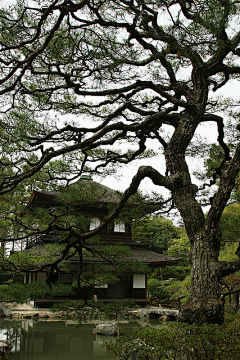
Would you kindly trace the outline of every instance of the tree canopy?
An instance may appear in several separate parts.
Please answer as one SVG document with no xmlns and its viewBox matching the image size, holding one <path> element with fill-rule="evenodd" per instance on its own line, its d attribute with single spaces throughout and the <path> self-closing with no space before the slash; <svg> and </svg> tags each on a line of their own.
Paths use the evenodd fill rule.
<svg viewBox="0 0 240 360">
<path fill-rule="evenodd" d="M 168 189 L 170 197 L 160 201 L 159 207 L 177 207 L 183 220 L 191 244 L 190 259 L 192 267 L 192 281 L 189 301 L 180 313 L 180 319 L 191 322 L 221 322 L 223 318 L 223 305 L 220 300 L 221 288 L 220 279 L 240 268 L 240 261 L 218 262 L 221 238 L 220 218 L 235 185 L 235 181 L 240 169 L 240 156 L 238 112 L 227 113 L 225 104 L 215 97 L 211 97 L 230 82 L 239 78 L 240 34 L 238 18 L 240 5 L 238 0 L 177 1 L 135 0 L 82 0 L 28 1 L 20 0 L 7 7 L 1 0 L 0 21 L 0 76 L 1 116 L 0 121 L 1 159 L 0 194 L 16 191 L 22 182 L 35 176 L 35 182 L 43 176 L 46 182 L 59 181 L 68 183 L 79 178 L 82 172 L 93 173 L 104 176 L 113 174 L 127 164 L 155 154 L 152 147 L 163 153 L 165 159 L 163 172 L 149 165 L 140 166 L 114 212 L 106 218 L 96 230 L 83 235 L 76 234 L 76 243 L 96 234 L 103 227 L 117 216 L 130 196 L 134 194 L 143 178 L 150 178 L 155 185 Z M 215 171 L 219 177 L 219 184 L 209 198 L 210 210 L 205 218 L 198 196 L 202 190 L 216 183 L 214 174 L 210 182 L 196 185 L 189 171 L 188 158 L 193 146 L 201 157 L 207 156 L 209 149 L 199 143 L 196 135 L 200 126 L 208 123 L 216 124 L 217 135 L 212 141 L 218 143 L 222 150 L 222 161 Z M 226 116 L 231 124 L 230 131 L 236 145 L 232 153 L 225 138 Z"/>
<path fill-rule="evenodd" d="M 134 240 L 138 240 L 145 239 L 149 243 L 149 247 L 155 251 L 161 253 L 166 254 L 171 240 L 180 237 L 181 233 L 180 229 L 173 225 L 172 221 L 168 219 L 155 215 L 153 216 L 148 216 L 143 218 L 138 221 L 135 221 L 132 231 Z"/>
</svg>

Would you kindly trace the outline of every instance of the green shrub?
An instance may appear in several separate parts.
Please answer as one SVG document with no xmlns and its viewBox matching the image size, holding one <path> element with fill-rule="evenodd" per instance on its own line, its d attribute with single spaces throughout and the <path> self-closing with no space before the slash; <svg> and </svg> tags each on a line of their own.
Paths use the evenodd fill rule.
<svg viewBox="0 0 240 360">
<path fill-rule="evenodd" d="M 185 303 L 187 300 L 190 294 L 191 278 L 191 276 L 189 275 L 182 281 L 172 281 L 167 288 L 171 295 L 171 299 L 173 300 L 177 300 L 180 299 L 182 303 Z"/>
<path fill-rule="evenodd" d="M 73 296 L 75 293 L 75 291 L 72 286 L 73 285 L 61 283 L 55 283 L 57 284 L 52 284 L 51 287 L 50 293 L 50 297 L 62 297 Z"/>
<path fill-rule="evenodd" d="M 169 299 L 171 295 L 169 291 L 168 290 L 167 286 L 169 283 L 169 281 L 167 280 L 163 281 L 156 279 L 152 279 L 148 280 L 148 292 L 152 299 L 155 299 L 159 301 L 166 300 L 168 300 Z"/>
<path fill-rule="evenodd" d="M 74 300 L 76 301 L 60 302 L 55 304 L 51 307 L 51 311 L 55 312 L 60 311 L 68 311 L 71 307 L 71 309 L 78 310 L 82 309 L 85 303 L 83 300 Z"/>
<path fill-rule="evenodd" d="M 63 303 L 54 304 L 52 308 L 51 307 L 51 311 L 56 312 L 61 311 L 63 316 L 67 318 L 69 317 L 72 318 L 74 312 L 74 317 L 80 321 L 84 320 L 99 319 L 104 317 L 103 309 L 103 305 L 99 301 L 96 306 L 96 302 L 90 301 L 78 300 L 74 300 L 76 301 L 70 301 Z"/>
<path fill-rule="evenodd" d="M 129 311 L 135 309 L 137 306 L 135 302 L 131 299 L 125 299 L 121 300 L 116 300 L 109 303 L 103 305 L 103 310 L 105 314 L 106 317 L 110 318 L 114 318 L 120 320 L 118 319 L 123 318 L 129 315 Z"/>
<path fill-rule="evenodd" d="M 165 279 L 173 278 L 180 281 L 184 280 L 185 277 L 190 274 L 190 265 L 181 265 L 182 263 L 182 261 L 176 265 L 168 266 L 161 268 L 161 276 Z"/>
<path fill-rule="evenodd" d="M 113 343 L 108 346 L 116 355 L 121 356 L 122 360 L 134 358 L 134 356 L 139 360 L 192 360 L 239 360 L 240 348 L 240 332 L 238 327 L 233 324 L 231 327 L 221 327 L 217 325 L 211 325 L 199 327 L 193 325 L 179 324 L 174 324 L 170 324 L 164 325 L 159 328 L 147 328 L 135 333 L 129 337 L 124 339 L 122 338 L 118 339 L 117 343 Z"/>
<path fill-rule="evenodd" d="M 27 284 L 15 283 L 17 284 L 12 283 L 9 285 L 0 285 L 0 301 L 9 301 L 22 303 L 31 300 L 36 300 L 40 298 L 46 297 L 51 298 L 60 296 L 65 297 L 74 295 L 74 290 L 71 285 L 67 284 L 52 284 L 51 290 L 48 285 L 42 282 L 38 282 L 36 283 Z"/>
<path fill-rule="evenodd" d="M 17 283 L 15 284 L 13 283 L 9 285 L 1 285 L 0 288 L 0 300 L 3 301 L 9 301 L 21 303 L 26 302 L 29 300 L 35 300 L 41 297 L 46 296 L 48 295 L 50 291 L 48 285 L 47 285 L 42 282 L 37 282 L 39 283 L 23 284 Z"/>
</svg>

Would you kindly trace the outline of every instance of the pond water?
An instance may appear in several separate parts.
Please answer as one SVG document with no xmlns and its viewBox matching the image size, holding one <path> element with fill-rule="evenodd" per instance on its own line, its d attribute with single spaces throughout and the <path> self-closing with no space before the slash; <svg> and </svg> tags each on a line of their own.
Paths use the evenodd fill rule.
<svg viewBox="0 0 240 360">
<path fill-rule="evenodd" d="M 94 334 L 95 324 L 79 324 L 75 321 L 69 320 L 44 321 L 24 320 L 16 321 L 12 320 L 2 319 L 0 322 L 0 340 L 7 340 L 14 346 L 9 356 L 9 360 L 64 360 L 68 359 L 75 360 L 99 360 L 103 359 L 110 360 L 115 360 L 118 358 L 106 348 L 102 343 L 109 338 Z M 139 329 L 140 325 L 136 322 L 126 322 L 120 323 L 120 334 L 125 335 Z"/>
</svg>

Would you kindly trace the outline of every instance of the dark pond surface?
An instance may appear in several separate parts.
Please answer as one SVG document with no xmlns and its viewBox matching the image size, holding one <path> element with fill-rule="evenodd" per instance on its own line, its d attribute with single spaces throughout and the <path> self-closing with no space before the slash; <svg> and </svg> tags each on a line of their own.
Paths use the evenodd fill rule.
<svg viewBox="0 0 240 360">
<path fill-rule="evenodd" d="M 103 359 L 110 360 L 115 360 L 118 358 L 113 354 L 105 347 L 101 345 L 109 338 L 94 334 L 95 324 L 79 324 L 71 320 L 61 321 L 41 321 L 25 320 L 17 321 L 2 319 L 0 322 L 0 340 L 8 340 L 13 346 L 12 352 L 9 355 L 9 360 L 72 360 L 99 360 Z M 140 325 L 136 322 L 126 322 L 120 324 L 120 334 L 125 335 L 139 329 Z"/>
</svg>

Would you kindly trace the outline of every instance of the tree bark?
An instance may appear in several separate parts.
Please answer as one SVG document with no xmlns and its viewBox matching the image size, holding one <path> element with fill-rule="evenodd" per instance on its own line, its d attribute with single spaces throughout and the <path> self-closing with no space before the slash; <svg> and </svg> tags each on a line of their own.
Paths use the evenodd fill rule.
<svg viewBox="0 0 240 360">
<path fill-rule="evenodd" d="M 220 285 L 221 274 L 219 270 L 219 264 L 218 260 L 220 248 L 221 235 L 221 231 L 219 227 L 206 231 L 206 223 L 204 215 L 200 206 L 195 199 L 193 188 L 185 188 L 175 194 L 175 202 L 182 215 L 191 245 L 189 259 L 191 266 L 191 283 L 190 296 L 186 304 L 180 308 L 179 320 L 184 322 L 197 324 L 216 323 L 221 324 L 224 319 L 224 302 L 220 301 L 221 291 L 221 283 Z"/>
<path fill-rule="evenodd" d="M 191 270 L 191 285 L 190 296 L 186 304 L 181 307 L 180 310 L 179 320 L 189 323 L 194 323 L 199 325 L 213 323 L 221 324 L 224 319 L 224 301 L 220 301 L 221 289 L 218 267 L 218 259 L 219 250 L 213 245 L 213 241 L 206 236 L 199 236 L 192 245 L 190 254 Z"/>
<path fill-rule="evenodd" d="M 191 248 L 189 256 L 189 260 L 191 265 L 191 283 L 190 296 L 186 304 L 180 308 L 179 320 L 188 323 L 194 323 L 200 325 L 210 323 L 216 323 L 221 324 L 224 319 L 224 302 L 220 301 L 221 291 L 221 286 L 220 281 L 222 277 L 220 272 L 218 259 L 220 250 L 221 235 L 221 230 L 219 226 L 211 227 L 207 225 L 205 217 L 200 205 L 195 199 L 196 191 L 195 186 L 189 182 L 188 186 L 184 186 L 180 187 L 174 191 L 174 197 L 175 203 L 179 210 L 184 221 L 186 230 L 191 244 Z"/>
<path fill-rule="evenodd" d="M 199 110 L 198 116 L 188 117 L 188 121 L 181 125 L 182 128 L 187 125 L 186 131 L 176 129 L 175 135 L 168 147 L 168 152 L 166 155 L 167 164 L 171 174 L 176 178 L 172 190 L 174 202 L 182 217 L 191 244 L 191 248 L 189 258 L 191 266 L 191 283 L 190 296 L 186 304 L 181 306 L 179 317 L 180 321 L 202 325 L 208 323 L 216 323 L 221 324 L 224 319 L 224 303 L 220 300 L 221 290 L 219 266 L 218 260 L 220 248 L 221 236 L 221 232 L 218 221 L 212 228 L 207 222 L 200 205 L 196 199 L 197 186 L 192 183 L 188 167 L 184 157 L 185 147 L 188 143 L 190 124 L 192 124 L 191 132 L 194 133 L 194 121 L 196 127 L 197 117 L 201 117 L 201 113 Z M 176 140 L 177 139 L 178 150 L 176 153 Z M 177 152 L 178 158 L 175 157 Z"/>
<path fill-rule="evenodd" d="M 235 312 L 237 312 L 239 310 L 240 306 L 240 294 L 238 293 L 234 294 L 233 295 L 233 304 L 232 306 Z"/>
</svg>

